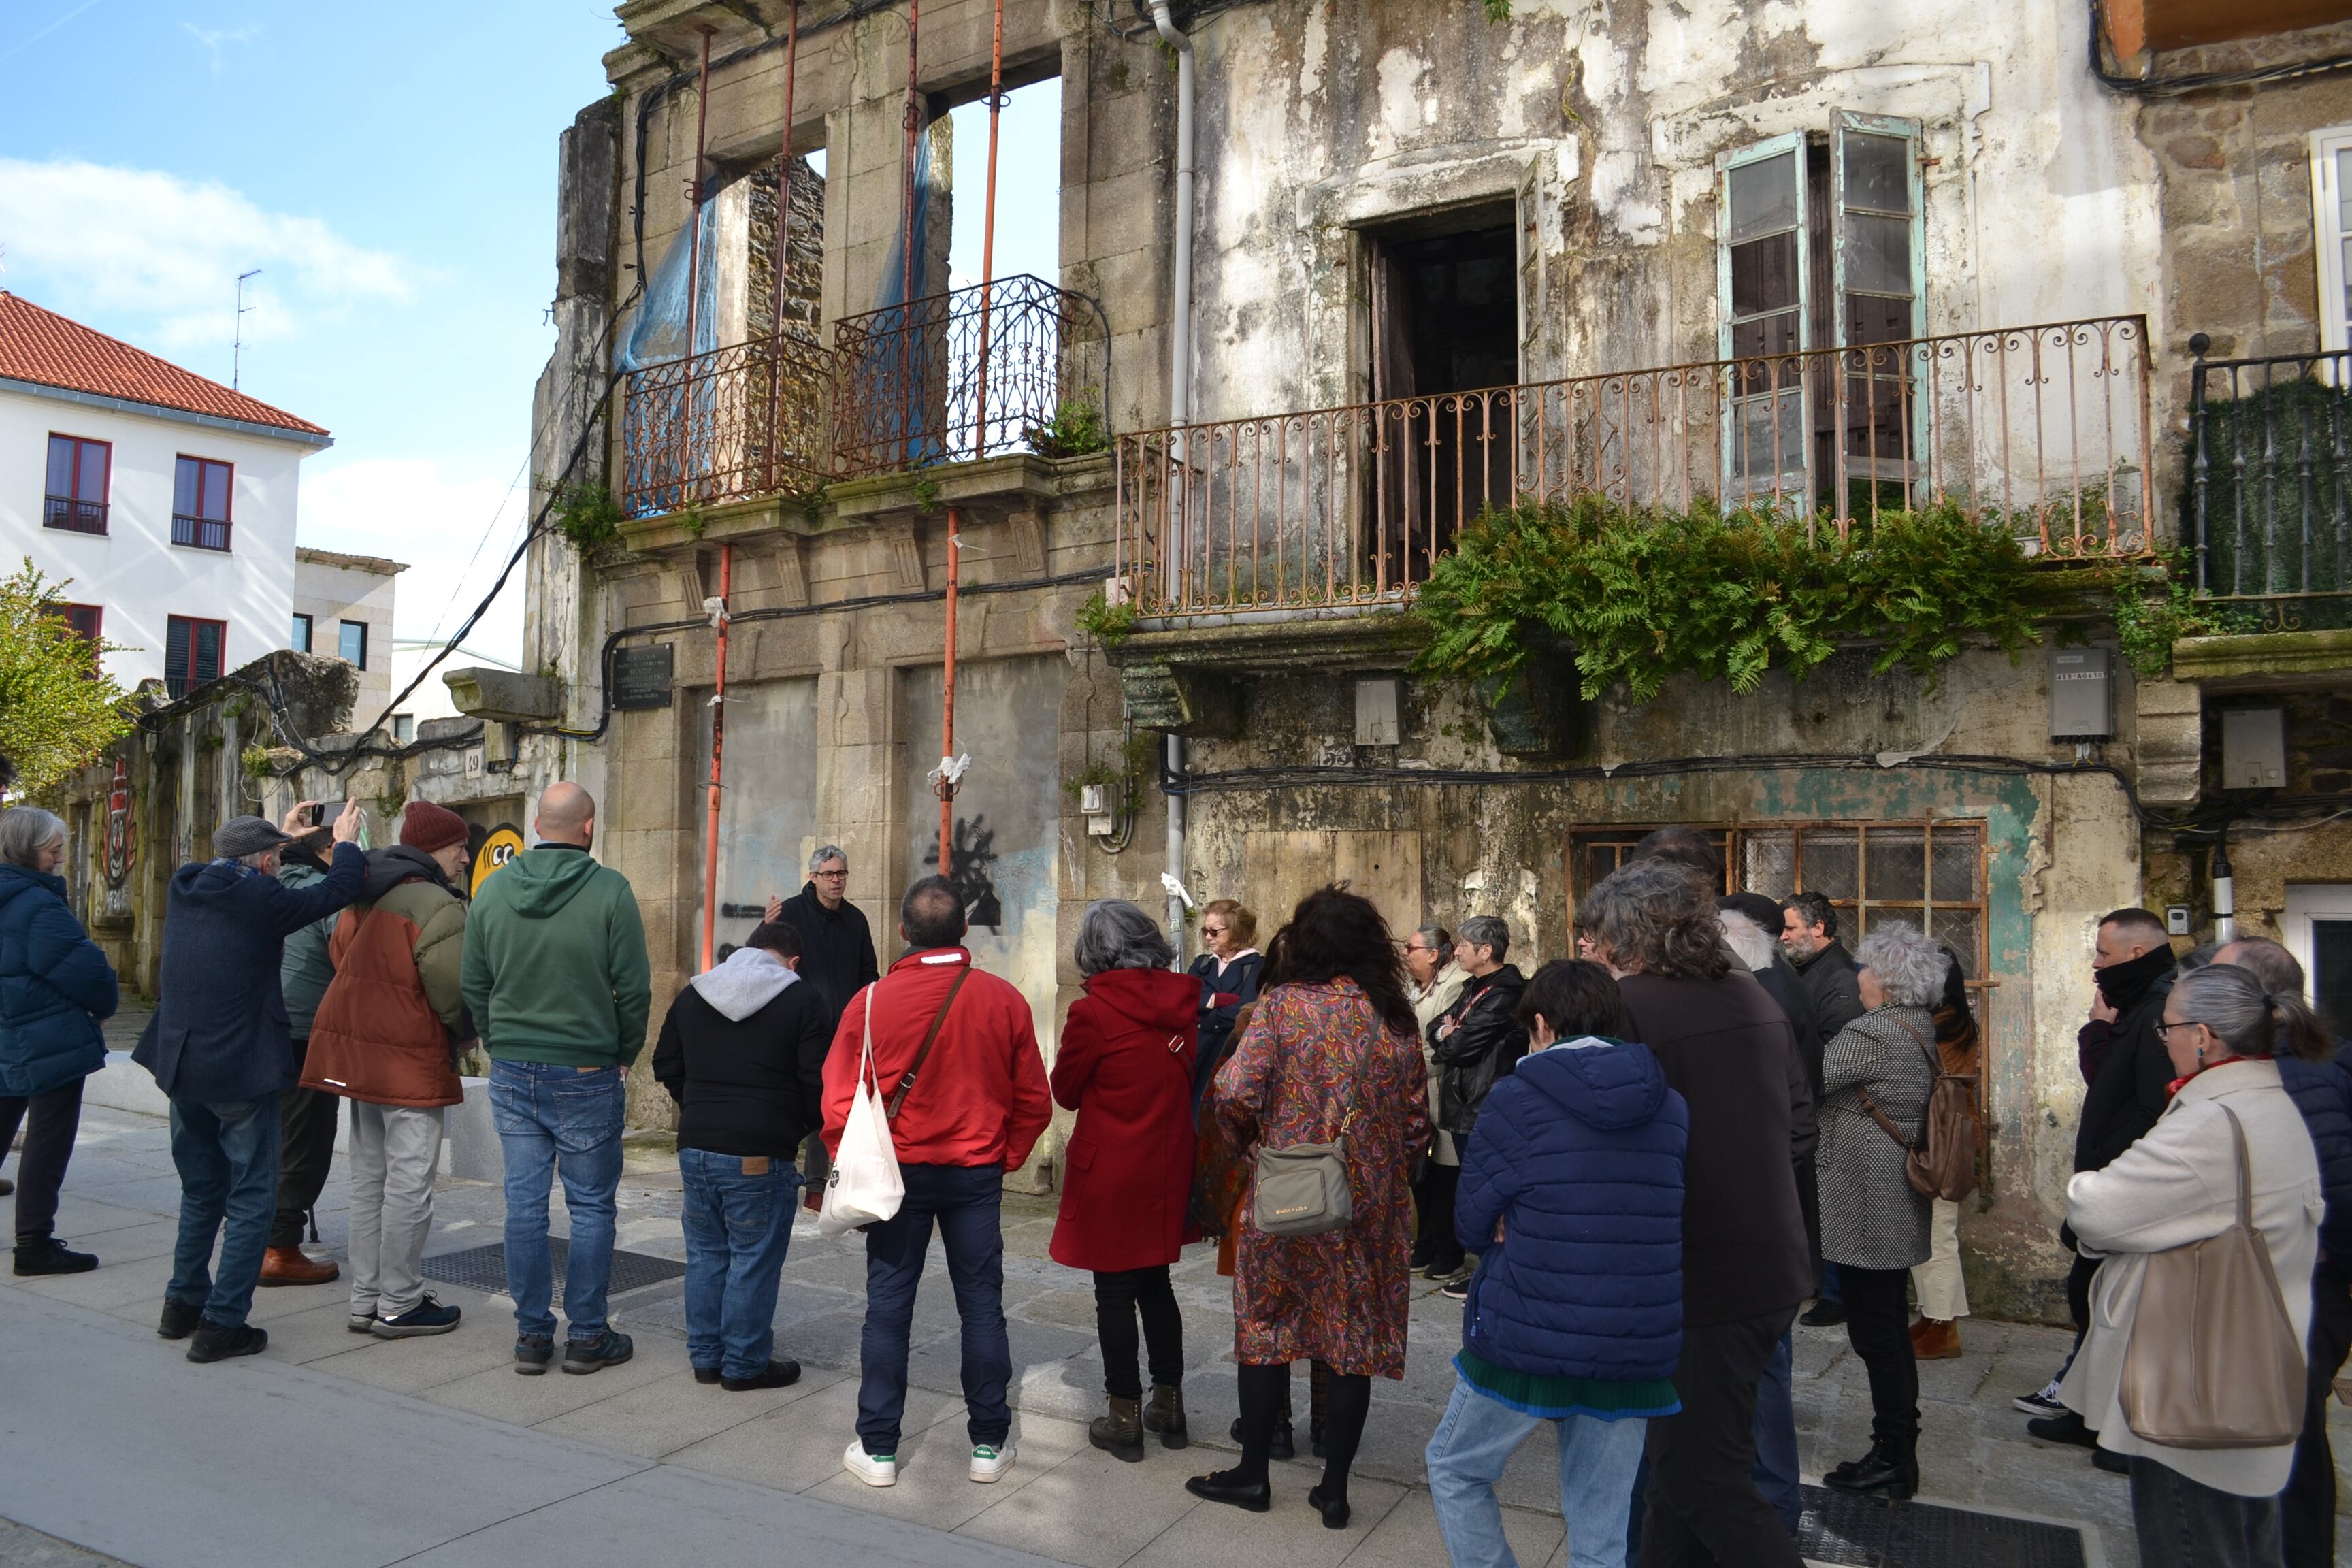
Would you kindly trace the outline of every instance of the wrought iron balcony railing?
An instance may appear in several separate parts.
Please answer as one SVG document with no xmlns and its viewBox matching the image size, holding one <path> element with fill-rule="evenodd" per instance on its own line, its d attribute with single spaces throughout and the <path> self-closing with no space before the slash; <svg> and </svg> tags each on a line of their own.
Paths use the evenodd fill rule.
<svg viewBox="0 0 2352 1568">
<path fill-rule="evenodd" d="M 101 501 L 91 501 L 48 494 L 45 497 L 44 527 L 101 535 L 107 534 L 108 503 Z"/>
<path fill-rule="evenodd" d="M 176 545 L 224 552 L 231 550 L 232 524 L 228 520 L 205 518 L 188 514 L 174 513 L 173 519 L 172 542 Z"/>
<path fill-rule="evenodd" d="M 2134 316 L 1976 332 L 1768 357 L 1698 363 L 1228 421 L 1123 436 L 1118 439 L 1118 564 L 1142 614 L 1180 616 L 1403 603 L 1424 580 L 1462 524 L 1487 509 L 1597 494 L 1630 507 L 1739 506 L 1813 519 L 1842 534 L 1856 518 L 1945 500 L 2016 532 L 2032 552 L 2072 557 L 2130 556 L 2150 549 L 2148 353 L 2144 318 Z"/>
<path fill-rule="evenodd" d="M 2352 352 L 2337 351 L 2248 359 L 2206 360 L 2207 339 L 2200 333 L 2189 340 L 2197 359 L 2191 374 L 2187 533 L 2194 550 L 2196 590 L 2214 600 L 2241 602 L 2270 625 L 2352 625 Z"/>
<path fill-rule="evenodd" d="M 1072 425 L 1099 429 L 1108 380 L 1108 331 L 1098 304 L 1022 274 L 836 322 L 830 348 L 800 339 L 760 340 L 632 372 L 623 381 L 621 502 L 627 514 L 646 517 L 736 498 L 810 495 L 830 480 L 1025 450 L 1069 456 Z"/>
</svg>

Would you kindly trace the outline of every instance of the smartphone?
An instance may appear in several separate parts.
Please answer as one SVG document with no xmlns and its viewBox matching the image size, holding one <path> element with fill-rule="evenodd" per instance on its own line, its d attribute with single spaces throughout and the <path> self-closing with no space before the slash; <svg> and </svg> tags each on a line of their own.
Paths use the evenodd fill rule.
<svg viewBox="0 0 2352 1568">
<path fill-rule="evenodd" d="M 340 816 L 346 803 L 338 799 L 337 801 L 313 803 L 310 809 L 309 823 L 310 826 L 315 827 L 331 824 Z"/>
</svg>

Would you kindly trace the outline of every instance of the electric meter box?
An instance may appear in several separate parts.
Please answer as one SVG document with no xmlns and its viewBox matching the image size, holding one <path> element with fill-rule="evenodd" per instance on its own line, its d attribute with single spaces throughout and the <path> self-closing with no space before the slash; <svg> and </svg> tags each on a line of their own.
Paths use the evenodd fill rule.
<svg viewBox="0 0 2352 1568">
<path fill-rule="evenodd" d="M 2113 651 L 2097 647 L 2060 647 L 2052 649 L 2049 656 L 2049 734 L 2053 741 L 2088 741 L 2111 739 L 2113 732 Z"/>
<path fill-rule="evenodd" d="M 1355 688 L 1355 743 L 1360 746 L 1395 746 L 1401 742 L 1399 681 L 1393 678 L 1357 680 Z"/>
<path fill-rule="evenodd" d="M 2287 777 L 2282 709 L 2227 710 L 2222 714 L 2222 789 L 2268 789 L 2284 787 Z"/>
</svg>

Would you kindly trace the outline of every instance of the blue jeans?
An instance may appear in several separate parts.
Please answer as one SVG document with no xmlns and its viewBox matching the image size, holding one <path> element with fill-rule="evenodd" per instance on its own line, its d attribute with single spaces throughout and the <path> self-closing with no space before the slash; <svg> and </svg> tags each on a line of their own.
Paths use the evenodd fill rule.
<svg viewBox="0 0 2352 1568">
<path fill-rule="evenodd" d="M 520 1334 L 551 1339 L 557 1323 L 551 1309 L 551 1264 L 548 1244 L 548 1207 L 552 1178 L 561 1175 L 570 1223 L 564 1308 L 572 1342 L 594 1342 L 606 1329 L 606 1295 L 615 1229 L 615 1190 L 623 1164 L 624 1080 L 617 1066 L 583 1070 L 572 1066 L 493 1059 L 488 1091 L 501 1145 L 505 1173 L 505 1263 Z"/>
<path fill-rule="evenodd" d="M 1012 1415 L 1006 1396 L 1012 1361 L 1003 1306 L 1002 1168 L 910 1164 L 901 1167 L 907 1195 L 897 1215 L 866 1229 L 868 1304 L 862 1332 L 858 1434 L 867 1455 L 896 1455 L 907 1391 L 909 1338 L 917 1292 L 935 1221 L 940 1234 L 961 1325 L 961 1380 L 972 1444 L 1001 1446 L 1009 1435 Z"/>
<path fill-rule="evenodd" d="M 789 1156 L 768 1158 L 766 1172 L 746 1174 L 741 1157 L 682 1147 L 677 1151 L 684 1198 L 682 1219 L 688 1251 L 685 1300 L 690 1363 L 698 1369 L 717 1369 L 729 1378 L 751 1379 L 765 1372 L 773 1348 L 772 1322 L 782 1266 L 791 1237 L 801 1179 Z"/>
<path fill-rule="evenodd" d="M 1456 1387 L 1424 1455 L 1432 1496 L 1443 1539 L 1454 1568 L 1517 1568 L 1517 1560 L 1507 1544 L 1494 1486 L 1514 1452 L 1546 1417 L 1527 1414 L 1482 1394 L 1457 1375 Z M 1558 1435 L 1560 1494 L 1571 1568 L 1621 1568 L 1625 1563 L 1626 1497 L 1643 1453 L 1647 1421 L 1635 1416 L 1609 1421 L 1579 1415 L 1552 1422 Z"/>
<path fill-rule="evenodd" d="M 200 1307 L 205 1324 L 235 1328 L 246 1322 L 275 1214 L 280 1145 L 278 1095 L 272 1093 L 251 1100 L 211 1103 L 172 1099 L 170 1122 L 172 1154 L 183 1185 L 173 1271 L 165 1291 L 171 1300 Z M 216 1234 L 222 1245 L 217 1277 L 209 1269 Z"/>
<path fill-rule="evenodd" d="M 1799 1478 L 1799 1458 L 1792 1402 L 1792 1332 L 1783 1334 L 1759 1383 L 1753 1429 L 1758 1458 L 1750 1474 L 1759 1490 L 1793 1535 L 1801 1526 L 1803 1504 Z"/>
</svg>

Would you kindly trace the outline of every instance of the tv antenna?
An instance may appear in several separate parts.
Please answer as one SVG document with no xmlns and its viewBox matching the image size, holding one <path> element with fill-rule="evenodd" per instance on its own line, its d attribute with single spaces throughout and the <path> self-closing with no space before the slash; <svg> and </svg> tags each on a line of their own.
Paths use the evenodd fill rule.
<svg viewBox="0 0 2352 1568">
<path fill-rule="evenodd" d="M 233 342 L 233 368 L 232 391 L 241 390 L 242 317 L 253 309 L 245 303 L 246 283 L 252 278 L 259 275 L 262 269 L 255 268 L 238 275 L 236 281 L 236 305 Z"/>
</svg>

